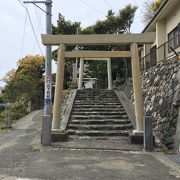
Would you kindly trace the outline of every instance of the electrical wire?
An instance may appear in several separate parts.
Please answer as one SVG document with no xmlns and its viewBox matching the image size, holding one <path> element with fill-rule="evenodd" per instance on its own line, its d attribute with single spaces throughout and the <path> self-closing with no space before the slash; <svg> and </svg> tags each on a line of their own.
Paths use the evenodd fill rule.
<svg viewBox="0 0 180 180">
<path fill-rule="evenodd" d="M 27 11 L 28 17 L 31 25 L 32 31 L 33 29 L 34 36 L 37 42 L 39 49 L 41 53 L 41 55 L 43 55 L 39 42 L 34 28 L 31 17 L 28 10 Z"/>
<path fill-rule="evenodd" d="M 81 2 L 85 4 L 89 7 L 93 9 L 104 16 L 104 13 L 96 8 L 85 1 L 84 0 L 80 0 Z"/>
<path fill-rule="evenodd" d="M 111 4 L 110 4 L 108 0 L 105 0 L 108 5 L 112 10 L 113 8 Z"/>
<path fill-rule="evenodd" d="M 24 26 L 23 35 L 21 49 L 21 58 L 22 56 L 24 44 L 25 35 L 26 31 L 27 17 L 27 12 L 26 12 Z"/>
<path fill-rule="evenodd" d="M 41 17 L 38 13 L 37 8 L 38 7 L 34 6 L 35 14 L 36 14 L 36 18 L 38 25 L 38 30 L 40 34 L 43 33 L 43 29 L 42 24 Z M 41 29 L 41 33 L 40 30 L 39 29 Z"/>
<path fill-rule="evenodd" d="M 33 32 L 35 38 L 37 43 L 42 56 L 43 56 L 43 55 L 39 42 L 34 28 L 30 14 L 27 7 L 26 8 L 20 0 L 18 0 L 22 6 L 23 7 L 24 7 L 27 13 L 28 18 Z"/>
</svg>

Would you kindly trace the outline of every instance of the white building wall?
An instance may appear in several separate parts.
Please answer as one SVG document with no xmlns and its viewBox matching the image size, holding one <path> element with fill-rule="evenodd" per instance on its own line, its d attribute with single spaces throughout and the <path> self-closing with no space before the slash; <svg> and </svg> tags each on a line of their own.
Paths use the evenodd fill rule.
<svg viewBox="0 0 180 180">
<path fill-rule="evenodd" d="M 176 6 L 171 12 L 168 17 L 166 21 L 166 42 L 168 39 L 168 35 L 180 22 L 180 5 L 178 6 Z M 168 52 L 167 50 L 166 56 L 170 56 L 170 55 L 174 53 L 172 52 L 173 53 L 168 53 Z M 180 52 L 180 47 L 175 50 L 178 52 Z"/>
<path fill-rule="evenodd" d="M 166 21 L 166 34 L 168 34 L 170 32 L 177 26 L 180 21 L 180 6 L 176 6 L 170 13 L 168 16 L 167 20 Z"/>
</svg>

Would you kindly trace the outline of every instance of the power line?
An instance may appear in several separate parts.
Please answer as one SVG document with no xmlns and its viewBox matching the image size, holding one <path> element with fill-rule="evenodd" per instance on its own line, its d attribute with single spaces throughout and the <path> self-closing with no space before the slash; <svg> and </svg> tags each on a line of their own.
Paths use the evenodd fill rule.
<svg viewBox="0 0 180 180">
<path fill-rule="evenodd" d="M 43 31 L 42 23 L 41 18 L 41 17 L 38 13 L 37 8 L 38 7 L 34 6 L 35 14 L 36 14 L 36 18 L 38 25 L 38 29 L 39 33 L 42 33 Z M 41 32 L 40 31 L 39 29 L 41 29 Z"/>
<path fill-rule="evenodd" d="M 26 30 L 27 18 L 27 10 L 26 12 L 24 26 L 23 35 L 21 49 L 21 58 L 22 56 L 23 48 L 24 44 L 25 34 Z"/>
<path fill-rule="evenodd" d="M 22 2 L 20 1 L 22 0 L 18 0 L 19 2 L 22 6 L 23 7 L 26 9 L 26 8 Z"/>
<path fill-rule="evenodd" d="M 39 49 L 41 53 L 41 55 L 43 55 L 39 42 L 34 28 L 31 17 L 29 13 L 28 9 L 26 9 L 27 11 L 28 17 L 31 25 L 32 31 L 33 29 L 34 36 L 37 42 Z"/>
<path fill-rule="evenodd" d="M 28 16 L 31 27 L 35 38 L 37 43 L 42 56 L 43 56 L 43 55 L 39 42 L 34 28 L 30 14 L 27 8 L 28 7 L 25 7 L 23 3 L 19 0 L 18 0 L 22 6 L 24 8 L 25 8 L 26 11 Z"/>
<path fill-rule="evenodd" d="M 108 0 L 105 0 L 108 5 L 112 10 L 113 8 L 109 2 Z"/>
<path fill-rule="evenodd" d="M 89 7 L 93 9 L 104 16 L 104 13 L 96 8 L 85 1 L 84 0 L 80 0 L 81 2 L 85 4 Z"/>
</svg>

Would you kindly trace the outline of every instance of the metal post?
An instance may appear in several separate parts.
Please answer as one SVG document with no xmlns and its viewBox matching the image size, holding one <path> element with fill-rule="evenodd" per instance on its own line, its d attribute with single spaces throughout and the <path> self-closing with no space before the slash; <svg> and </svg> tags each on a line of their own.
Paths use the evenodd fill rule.
<svg viewBox="0 0 180 180">
<path fill-rule="evenodd" d="M 51 115 L 51 104 L 52 106 L 51 101 L 51 65 L 52 67 L 51 62 L 52 59 L 51 54 L 51 46 L 47 46 L 46 49 L 46 53 L 45 70 L 45 78 L 46 80 L 49 79 L 47 80 L 49 81 L 45 81 L 45 89 L 47 90 L 49 90 L 49 95 L 48 97 L 46 91 L 45 93 L 45 102 L 44 115 Z M 48 34 L 52 34 L 52 30 L 51 25 L 52 27 L 51 20 L 51 8 L 52 4 L 51 6 L 52 1 L 51 0 L 47 0 L 46 5 L 46 33 Z M 49 86 L 50 84 L 50 88 Z M 47 89 L 46 88 L 47 86 Z"/>
<path fill-rule="evenodd" d="M 44 109 L 44 113 L 42 121 L 42 134 L 41 141 L 42 145 L 46 146 L 47 145 L 51 145 L 51 130 L 52 112 L 52 85 L 51 64 L 51 46 L 47 46 L 46 49 L 45 69 L 45 86 Z M 51 13 L 52 1 L 50 0 L 46 0 L 46 33 L 48 34 L 52 34 L 52 30 Z"/>
<path fill-rule="evenodd" d="M 42 131 L 41 142 L 43 146 L 46 146 L 51 145 L 51 130 L 52 112 L 52 94 L 51 96 L 52 90 L 52 83 L 51 66 L 52 66 L 51 63 L 52 58 L 51 57 L 51 46 L 46 46 L 46 50 L 45 67 L 45 85 L 44 104 L 44 114 L 42 118 Z M 32 3 L 44 12 L 44 10 L 37 5 L 36 4 L 40 3 L 44 3 L 46 6 L 46 12 L 45 10 L 46 16 L 46 34 L 52 34 L 52 21 L 51 19 L 52 15 L 51 11 L 52 5 L 52 0 L 48 0 L 44 1 L 24 1 L 24 3 Z"/>
<path fill-rule="evenodd" d="M 150 151 L 153 150 L 153 143 L 154 145 L 153 140 L 153 132 L 152 121 L 152 117 L 150 116 L 145 116 L 144 119 L 144 148 L 146 151 Z"/>
</svg>

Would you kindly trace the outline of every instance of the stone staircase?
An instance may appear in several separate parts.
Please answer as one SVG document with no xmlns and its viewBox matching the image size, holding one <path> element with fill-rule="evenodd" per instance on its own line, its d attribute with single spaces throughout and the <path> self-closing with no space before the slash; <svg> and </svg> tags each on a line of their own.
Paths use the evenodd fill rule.
<svg viewBox="0 0 180 180">
<path fill-rule="evenodd" d="M 131 122 L 128 117 L 126 112 L 119 100 L 116 94 L 113 90 L 94 90 L 91 89 L 87 90 L 78 90 L 75 98 L 74 103 L 72 110 L 67 128 L 68 133 L 70 138 L 90 138 L 103 139 L 112 138 L 116 139 L 116 138 L 128 136 L 129 132 L 132 130 L 133 126 Z"/>
</svg>

